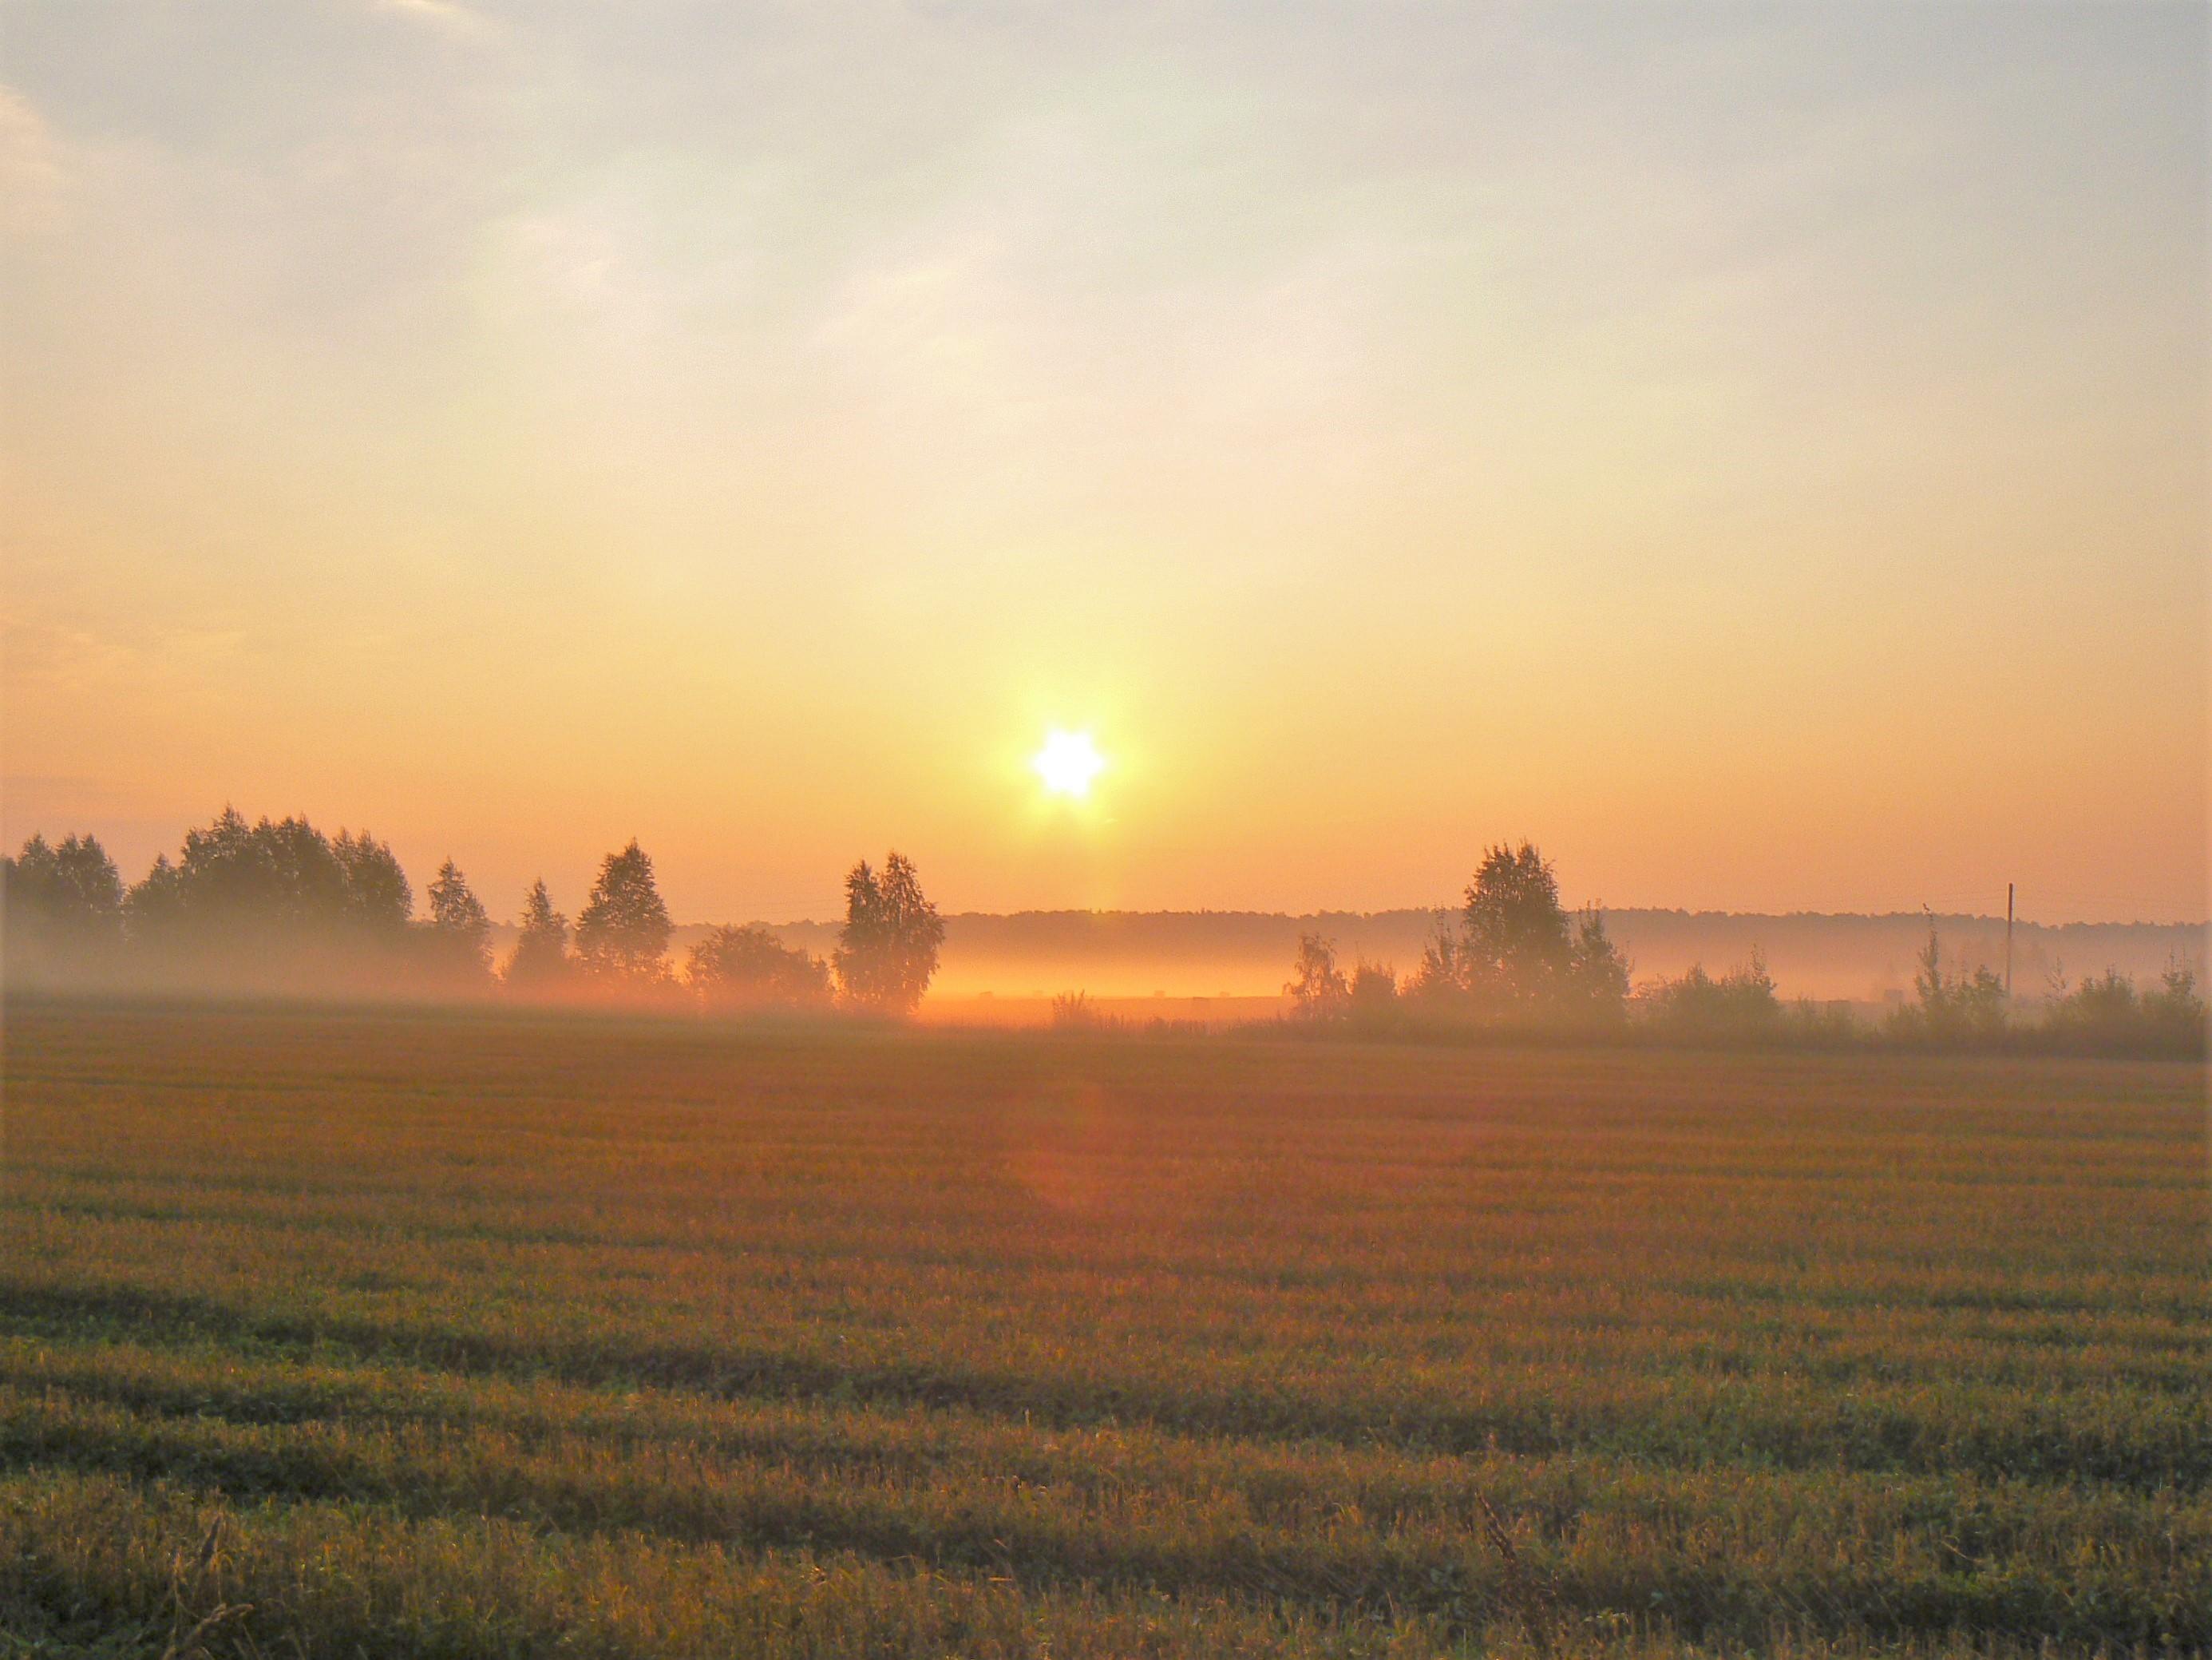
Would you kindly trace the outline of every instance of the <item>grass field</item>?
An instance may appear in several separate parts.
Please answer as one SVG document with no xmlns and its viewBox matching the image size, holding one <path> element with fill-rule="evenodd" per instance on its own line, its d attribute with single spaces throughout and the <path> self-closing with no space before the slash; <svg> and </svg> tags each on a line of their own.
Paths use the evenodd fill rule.
<svg viewBox="0 0 2212 1660">
<path fill-rule="evenodd" d="M 509 1017 L 69 1012 L 9 1011 L 0 1329 L 0 1653 L 1115 1656 L 2200 1651 L 2212 1645 L 2212 1315 L 2203 1077 L 2184 1067 L 1913 1057 L 1540 1052 L 940 1034 L 786 1036 Z"/>
</svg>

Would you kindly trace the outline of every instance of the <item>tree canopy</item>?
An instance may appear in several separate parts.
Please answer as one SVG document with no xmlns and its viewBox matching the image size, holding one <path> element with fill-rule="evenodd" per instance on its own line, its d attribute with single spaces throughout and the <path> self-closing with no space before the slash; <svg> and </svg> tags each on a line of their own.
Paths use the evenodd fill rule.
<svg viewBox="0 0 2212 1660">
<path fill-rule="evenodd" d="M 452 859 L 445 860 L 428 891 L 430 914 L 426 927 L 437 967 L 451 976 L 479 980 L 490 971 L 490 917 Z"/>
<path fill-rule="evenodd" d="M 606 855 L 586 906 L 577 919 L 574 938 L 577 958 L 586 971 L 606 979 L 641 984 L 666 977 L 665 951 L 673 928 L 669 912 L 659 891 L 652 860 L 634 838 L 622 851 Z"/>
<path fill-rule="evenodd" d="M 569 952 L 570 928 L 566 916 L 555 908 L 544 879 L 538 879 L 529 891 L 519 923 L 517 943 L 502 971 L 506 984 L 519 990 L 545 991 L 570 979 L 575 965 Z"/>
<path fill-rule="evenodd" d="M 125 891 L 116 866 L 95 837 L 72 834 L 52 846 L 40 834 L 30 836 L 17 856 L 0 856 L 0 913 L 6 920 L 0 943 L 5 948 L 9 972 L 19 976 L 32 964 L 68 973 L 95 968 L 113 954 L 122 942 Z"/>
<path fill-rule="evenodd" d="M 1467 889 L 1458 913 L 1437 912 L 1433 936 L 1404 989 L 1407 996 L 1434 1010 L 1462 1018 L 1520 1023 L 1586 1025 L 1623 1018 L 1629 993 L 1629 965 L 1607 934 L 1602 915 L 1595 907 L 1571 914 L 1561 903 L 1554 866 L 1525 839 L 1516 846 L 1500 842 L 1487 849 Z"/>
<path fill-rule="evenodd" d="M 414 895 L 391 848 L 368 834 L 342 832 L 333 840 L 300 817 L 250 822 L 228 806 L 207 825 L 187 830 L 177 858 L 158 857 L 145 878 L 125 894 L 122 909 L 127 938 L 142 956 L 181 970 L 194 963 L 252 982 L 292 982 L 311 959 L 321 972 L 364 967 L 374 960 L 380 971 L 394 967 L 408 940 Z"/>
<path fill-rule="evenodd" d="M 1291 999 L 1295 1015 L 1308 1021 L 1334 1018 L 1349 1009 L 1350 984 L 1337 962 L 1334 942 L 1314 933 L 1301 934 L 1298 954 L 1293 964 L 1293 976 L 1284 987 L 1285 994 Z"/>
<path fill-rule="evenodd" d="M 864 860 L 856 864 L 846 879 L 847 914 L 834 955 L 836 976 L 846 999 L 858 1009 L 904 1016 L 918 1006 L 937 968 L 945 927 L 923 891 L 913 863 L 892 850 L 879 874 Z"/>
</svg>

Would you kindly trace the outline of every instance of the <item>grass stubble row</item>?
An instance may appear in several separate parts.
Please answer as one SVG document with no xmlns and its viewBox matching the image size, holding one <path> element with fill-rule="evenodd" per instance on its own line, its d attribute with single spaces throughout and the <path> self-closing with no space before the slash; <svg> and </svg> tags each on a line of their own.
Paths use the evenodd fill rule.
<svg viewBox="0 0 2212 1660">
<path fill-rule="evenodd" d="M 973 1655 L 2205 1651 L 2212 1638 L 2212 1345 L 2203 1077 L 2182 1067 L 1869 1055 L 1699 1056 L 940 1035 L 778 1034 L 523 1017 L 31 1008 L 9 1010 L 0 1298 L 0 1620 L 21 1653 L 141 1641 L 153 1653 Z"/>
</svg>

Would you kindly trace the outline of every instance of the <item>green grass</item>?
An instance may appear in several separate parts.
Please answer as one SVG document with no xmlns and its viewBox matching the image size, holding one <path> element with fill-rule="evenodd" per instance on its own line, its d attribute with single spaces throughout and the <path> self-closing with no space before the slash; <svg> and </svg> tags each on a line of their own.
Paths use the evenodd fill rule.
<svg viewBox="0 0 2212 1660">
<path fill-rule="evenodd" d="M 1116 1656 L 2203 1651 L 2212 1641 L 2212 1316 L 2203 1074 L 2178 1066 L 1911 1056 L 1528 1052 L 917 1034 L 743 1034 L 697 1025 L 514 1017 L 28 1008 L 9 1010 L 0 1324 L 0 1625 L 22 1653 Z"/>
</svg>

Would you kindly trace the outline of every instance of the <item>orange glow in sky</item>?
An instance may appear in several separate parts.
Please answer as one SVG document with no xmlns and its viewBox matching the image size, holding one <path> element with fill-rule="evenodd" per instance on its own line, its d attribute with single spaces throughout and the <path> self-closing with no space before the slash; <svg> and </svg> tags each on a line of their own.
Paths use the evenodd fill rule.
<svg viewBox="0 0 2212 1660">
<path fill-rule="evenodd" d="M 96 830 L 131 876 L 224 804 L 386 835 L 421 880 L 449 853 L 502 917 L 539 873 L 573 911 L 601 854 L 639 836 L 683 920 L 828 915 L 854 859 L 905 850 L 944 907 L 1375 908 L 1449 901 L 1490 840 L 1534 836 L 1576 900 L 1736 909 L 2000 909 L 2010 879 L 2031 917 L 2202 920 L 2206 912 L 2208 295 L 2203 7 L 1237 9 L 1217 15 L 356 0 L 301 6 L 16 5 L 0 105 L 6 638 L 0 834 Z"/>
</svg>

